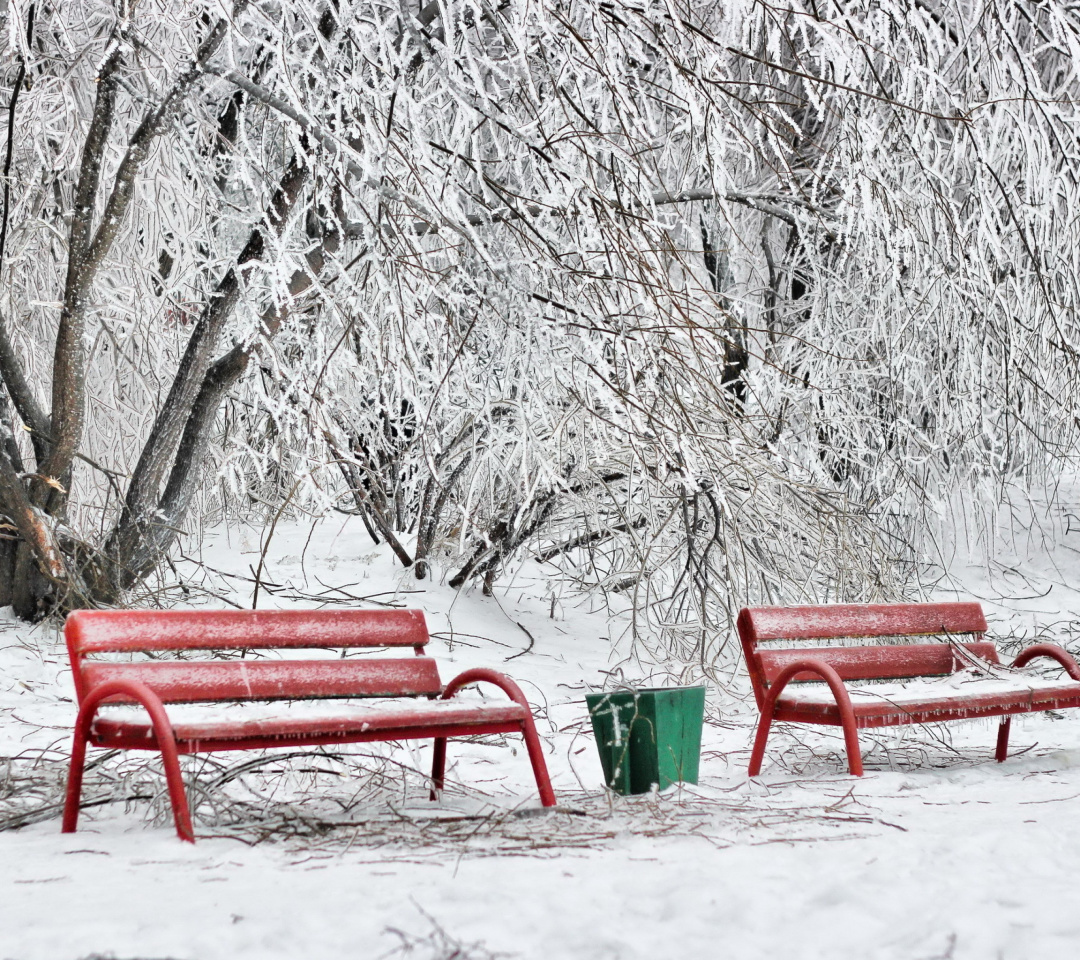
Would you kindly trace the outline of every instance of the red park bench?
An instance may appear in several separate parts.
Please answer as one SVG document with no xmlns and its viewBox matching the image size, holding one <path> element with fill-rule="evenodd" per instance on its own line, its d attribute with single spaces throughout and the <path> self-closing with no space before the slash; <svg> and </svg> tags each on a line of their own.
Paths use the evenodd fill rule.
<svg viewBox="0 0 1080 960">
<path fill-rule="evenodd" d="M 858 729 L 894 725 L 1001 716 L 996 752 L 998 763 L 1006 760 L 1011 715 L 1080 706 L 1080 665 L 1060 646 L 1039 642 L 1022 651 L 1010 667 L 1002 666 L 994 643 L 983 639 L 988 626 L 979 603 L 931 603 L 883 605 L 835 605 L 749 608 L 741 610 L 737 625 L 761 718 L 747 771 L 751 777 L 759 774 L 772 721 L 842 726 L 851 775 L 862 776 Z M 1064 668 L 1071 680 L 1055 680 L 1018 672 L 1037 657 L 1050 657 Z M 836 643 L 874 639 L 877 643 Z M 787 646 L 769 648 L 775 641 Z"/>
<path fill-rule="evenodd" d="M 530 707 L 520 688 L 506 676 L 486 668 L 466 670 L 443 687 L 435 661 L 423 651 L 429 639 L 423 613 L 415 610 L 335 611 L 76 611 L 67 618 L 65 632 L 79 705 L 63 821 L 63 832 L 76 830 L 87 743 L 104 748 L 161 751 L 178 837 L 195 842 L 177 755 L 226 750 L 434 738 L 432 799 L 443 786 L 447 738 L 489 734 L 522 733 L 543 806 L 556 804 Z M 228 715 L 228 706 L 216 716 L 172 720 L 164 705 L 208 702 L 235 705 L 243 701 L 322 701 L 341 698 L 407 698 L 412 700 L 344 706 L 316 716 L 299 704 L 273 708 L 269 716 L 256 719 Z M 493 683 L 509 696 L 504 702 L 454 700 L 461 687 L 479 682 Z M 259 651 L 340 649 L 342 658 L 263 657 Z M 413 657 L 343 656 L 347 650 L 412 647 Z M 209 651 L 231 652 L 233 659 L 206 659 Z M 98 710 L 123 704 L 128 716 L 111 716 L 117 709 Z"/>
</svg>

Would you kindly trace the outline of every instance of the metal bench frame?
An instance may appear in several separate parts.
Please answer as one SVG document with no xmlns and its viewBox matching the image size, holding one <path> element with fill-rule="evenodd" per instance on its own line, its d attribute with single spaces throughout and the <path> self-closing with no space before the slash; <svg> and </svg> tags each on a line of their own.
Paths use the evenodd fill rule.
<svg viewBox="0 0 1080 960">
<path fill-rule="evenodd" d="M 997 736 L 996 760 L 1006 760 L 1012 714 L 1080 706 L 1080 689 L 1074 683 L 1028 695 L 966 695 L 961 692 L 921 709 L 880 699 L 853 703 L 845 682 L 947 676 L 969 666 L 963 651 L 996 665 L 1001 662 L 994 642 L 984 640 L 987 626 L 980 603 L 957 603 L 834 605 L 744 608 L 736 621 L 760 716 L 748 770 L 749 777 L 759 775 L 772 721 L 841 726 L 852 776 L 864 774 L 857 735 L 860 728 L 996 716 L 1003 716 Z M 1073 681 L 1080 681 L 1080 667 L 1072 656 L 1055 644 L 1037 642 L 1020 653 L 1011 666 L 1022 667 L 1040 656 L 1059 662 Z M 885 644 L 807 647 L 772 650 L 759 647 L 772 641 L 837 640 L 891 638 L 900 642 Z M 799 701 L 798 695 L 782 696 L 789 683 L 826 682 L 832 694 L 833 703 Z M 955 635 L 968 635 L 973 638 L 962 642 L 950 639 Z M 935 642 L 924 642 L 929 637 L 946 638 Z"/>
<path fill-rule="evenodd" d="M 518 686 L 506 676 L 490 669 L 467 669 L 443 687 L 435 661 L 424 653 L 429 636 L 421 610 L 360 611 L 76 611 L 67 617 L 65 632 L 79 705 L 63 819 L 63 832 L 73 832 L 77 825 L 87 746 L 160 751 L 178 837 L 194 843 L 194 832 L 178 759 L 180 754 L 229 750 L 434 738 L 431 799 L 443 788 L 447 738 L 488 734 L 519 733 L 523 736 L 543 806 L 554 806 L 555 800 L 529 703 Z M 416 697 L 407 711 L 337 718 L 291 719 L 270 732 L 251 721 L 173 724 L 164 705 L 170 703 L 311 700 L 361 697 Z M 247 658 L 248 650 L 394 648 L 411 647 L 415 657 L 312 659 Z M 442 706 L 432 701 L 452 699 L 464 686 L 481 682 L 492 683 L 508 695 L 509 703 Z M 104 654 L 190 653 L 196 651 L 245 651 L 243 659 L 150 659 L 126 662 L 93 659 Z M 149 725 L 102 718 L 97 710 L 104 703 L 140 704 L 149 716 Z"/>
</svg>

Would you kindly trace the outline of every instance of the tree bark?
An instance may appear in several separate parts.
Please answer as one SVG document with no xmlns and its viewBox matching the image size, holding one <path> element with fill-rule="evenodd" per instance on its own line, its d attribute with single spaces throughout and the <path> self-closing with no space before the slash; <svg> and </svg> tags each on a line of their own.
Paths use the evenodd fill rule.
<svg viewBox="0 0 1080 960">
<path fill-rule="evenodd" d="M 104 153 L 113 120 L 119 70 L 126 38 L 122 32 L 114 37 L 99 78 L 97 99 L 88 137 L 85 143 L 76 194 L 75 213 L 70 232 L 68 272 L 53 364 L 51 447 L 38 472 L 47 477 L 58 478 L 67 475 L 82 438 L 86 411 L 85 326 L 92 287 L 99 268 L 111 249 L 127 213 L 133 194 L 136 177 L 146 160 L 154 140 L 166 129 L 226 36 L 231 22 L 223 18 L 216 23 L 200 45 L 195 58 L 161 101 L 144 115 L 116 172 L 113 186 L 96 233 L 91 233 Z M 51 501 L 54 512 L 62 499 L 38 483 L 36 501 Z M 251 0 L 235 0 L 232 16 L 237 17 Z"/>
</svg>

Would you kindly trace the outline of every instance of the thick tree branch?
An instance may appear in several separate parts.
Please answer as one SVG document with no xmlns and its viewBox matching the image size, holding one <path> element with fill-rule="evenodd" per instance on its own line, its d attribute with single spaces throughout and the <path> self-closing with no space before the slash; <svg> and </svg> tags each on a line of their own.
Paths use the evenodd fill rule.
<svg viewBox="0 0 1080 960">
<path fill-rule="evenodd" d="M 41 570 L 52 581 L 59 584 L 64 582 L 66 571 L 62 556 L 57 546 L 46 515 L 31 503 L 17 469 L 9 457 L 7 449 L 14 441 L 5 425 L 0 422 L 0 429 L 5 435 L 0 440 L 0 500 L 7 515 L 14 523 L 22 540 L 31 551 Z"/>
<path fill-rule="evenodd" d="M 36 456 L 40 464 L 47 452 L 47 443 L 45 439 L 50 433 L 49 418 L 35 396 L 33 390 L 25 376 L 21 359 L 17 355 L 10 337 L 6 318 L 0 313 L 0 374 L 20 418 L 30 429 Z"/>
<path fill-rule="evenodd" d="M 43 436 L 49 432 L 48 416 L 38 402 L 24 374 L 23 365 L 15 352 L 4 316 L 0 313 L 0 377 L 6 386 L 17 413 L 30 430 L 36 458 L 40 464 L 48 453 Z M 6 252 L 10 210 L 10 175 L 14 141 L 16 106 L 25 80 L 26 68 L 25 58 L 20 58 L 20 64 L 9 103 L 7 140 L 3 171 L 3 209 L 0 224 L 0 277 Z M 32 44 L 36 4 L 31 3 L 28 10 L 26 38 L 28 47 Z M 14 450 L 18 450 L 12 437 L 10 442 Z"/>
<path fill-rule="evenodd" d="M 196 358 L 192 357 L 183 377 L 179 371 L 171 394 L 156 422 L 153 449 L 149 441 L 133 478 L 123 513 L 105 551 L 109 561 L 109 583 L 101 588 L 108 595 L 115 595 L 152 571 L 171 546 L 196 491 L 218 411 L 226 395 L 245 373 L 259 340 L 238 343 L 208 366 L 204 364 L 201 378 L 194 377 Z M 261 319 L 261 340 L 273 339 L 289 313 L 290 304 L 309 290 L 339 245 L 339 233 L 330 230 L 306 256 L 307 269 L 294 271 L 288 285 L 288 302 L 269 308 Z M 275 199 L 272 216 L 279 234 L 284 227 L 284 219 L 295 205 L 300 191 L 307 179 L 308 167 L 298 168 L 293 164 Z M 233 268 L 219 287 L 227 290 L 210 305 L 200 324 L 214 308 L 218 309 L 213 322 L 220 328 L 224 308 L 234 309 L 238 298 L 237 268 Z M 256 230 L 237 263 L 249 262 L 255 249 L 263 249 Z M 210 345 L 209 335 L 203 334 L 198 350 L 204 354 Z M 156 494 L 166 473 L 169 477 L 159 499 Z M 309 235 L 313 232 L 318 220 L 313 214 L 309 223 Z"/>
<path fill-rule="evenodd" d="M 118 560 L 133 553 L 144 525 L 150 522 L 157 509 L 162 482 L 173 466 L 177 445 L 203 384 L 222 330 L 238 304 L 242 290 L 242 275 L 246 266 L 261 258 L 266 248 L 265 231 L 280 236 L 310 175 L 310 166 L 302 165 L 294 158 L 287 169 L 270 205 L 265 224 L 253 230 L 236 262 L 219 284 L 193 331 L 167 397 L 155 421 L 132 476 L 122 513 L 106 547 L 106 554 Z"/>
<path fill-rule="evenodd" d="M 81 437 L 85 400 L 85 363 L 83 339 L 86 288 L 84 264 L 91 235 L 95 197 L 99 186 L 105 149 L 114 118 L 118 71 L 121 65 L 124 46 L 121 35 L 114 34 L 97 78 L 97 95 L 81 159 L 79 177 L 75 191 L 73 216 L 69 232 L 67 273 L 64 302 L 59 323 L 54 354 L 52 394 L 52 424 L 60 424 L 59 435 L 39 469 L 42 474 L 55 476 L 65 472 Z M 46 484 L 38 484 L 34 499 L 44 502 L 51 491 Z"/>
<path fill-rule="evenodd" d="M 97 271 L 110 250 L 121 227 L 132 198 L 136 176 L 148 156 L 153 142 L 174 118 L 194 84 L 202 76 L 207 62 L 217 51 L 227 34 L 231 21 L 223 18 L 212 27 L 193 59 L 162 100 L 145 114 L 120 164 L 96 234 L 91 237 L 95 201 L 107 139 L 111 128 L 123 45 L 121 36 L 115 37 L 99 79 L 98 97 L 84 151 L 76 200 L 76 212 L 70 233 L 68 273 L 54 359 L 51 431 L 53 444 L 39 472 L 55 478 L 66 474 L 83 436 L 86 402 L 84 331 L 90 293 Z M 231 18 L 235 19 L 251 0 L 235 0 Z"/>
</svg>

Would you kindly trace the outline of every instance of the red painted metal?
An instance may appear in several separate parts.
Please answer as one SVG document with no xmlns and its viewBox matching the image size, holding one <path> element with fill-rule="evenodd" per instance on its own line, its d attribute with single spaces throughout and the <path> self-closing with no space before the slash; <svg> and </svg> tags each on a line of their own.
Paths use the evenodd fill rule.
<svg viewBox="0 0 1080 960">
<path fill-rule="evenodd" d="M 348 714 L 310 717 L 275 717 L 268 719 L 186 723 L 174 721 L 172 725 L 177 741 L 221 744 L 217 749 L 227 749 L 230 741 L 254 741 L 260 739 L 291 741 L 325 736 L 337 742 L 370 732 L 370 739 L 402 739 L 433 736 L 425 731 L 450 727 L 463 730 L 465 736 L 477 732 L 475 727 L 520 726 L 527 712 L 515 703 L 478 704 L 469 702 L 453 710 L 434 709 L 431 703 L 420 702 L 406 712 L 361 708 Z M 153 724 L 118 721 L 98 717 L 92 726 L 91 733 L 96 745 L 112 748 L 136 742 L 144 743 L 148 749 L 156 745 Z"/>
<path fill-rule="evenodd" d="M 778 675 L 768 692 L 761 716 L 748 771 L 748 776 L 757 776 L 760 770 L 770 726 L 775 714 L 777 701 L 784 688 L 797 676 L 810 675 L 827 683 L 835 699 L 839 717 L 839 722 L 843 729 L 848 756 L 850 773 L 855 776 L 862 776 L 863 772 L 854 712 L 850 697 L 841 677 L 831 665 L 821 659 L 803 659 L 790 664 Z"/>
<path fill-rule="evenodd" d="M 884 698 L 872 698 L 852 702 L 857 727 L 862 728 L 998 716 L 1063 708 L 1080 705 L 1080 690 L 1074 682 L 1057 688 L 1033 690 L 1009 690 L 987 693 L 958 693 L 953 697 L 943 698 L 934 696 L 923 699 L 906 699 L 899 704 Z M 839 724 L 841 715 L 834 703 L 805 702 L 796 694 L 776 700 L 775 719 L 785 722 Z"/>
<path fill-rule="evenodd" d="M 88 689 L 112 679 L 136 678 L 147 685 L 166 703 L 232 700 L 269 700 L 374 696 L 404 696 L 437 695 L 442 689 L 436 662 L 431 657 L 381 659 L 180 661 L 137 663 L 82 663 L 82 681 Z"/>
<path fill-rule="evenodd" d="M 142 705 L 150 716 L 155 736 L 152 749 L 158 749 L 161 754 L 178 836 L 183 840 L 194 843 L 194 833 L 178 760 L 177 744 L 172 726 L 160 700 L 148 687 L 132 679 L 110 680 L 94 689 L 82 700 L 77 719 L 72 754 L 72 760 L 62 824 L 62 833 L 75 832 L 78 818 L 82 779 L 84 770 L 86 745 L 93 740 L 91 729 L 97 709 L 103 701 L 118 694 Z"/>
<path fill-rule="evenodd" d="M 434 786 L 442 789 L 447 739 L 480 734 L 522 733 L 543 806 L 556 804 L 528 700 L 512 680 L 488 669 L 465 671 L 443 689 L 435 662 L 422 654 L 429 638 L 421 611 L 107 611 L 78 611 L 69 615 L 65 630 L 79 703 L 63 823 L 64 833 L 76 829 L 87 744 L 114 749 L 156 750 L 162 754 L 177 833 L 184 841 L 195 842 L 177 756 L 201 752 L 425 738 L 435 739 Z M 274 716 L 269 719 L 171 722 L 165 703 L 403 697 L 428 697 L 390 708 L 362 707 L 328 716 Z M 91 655 L 152 651 L 261 650 L 288 648 L 350 648 L 412 646 L 418 657 L 291 660 L 155 660 L 131 663 L 93 661 Z M 507 693 L 510 703 L 447 703 L 463 686 L 478 682 L 492 683 Z M 101 704 L 139 704 L 149 714 L 149 723 L 98 716 Z"/>
<path fill-rule="evenodd" d="M 97 652 L 207 649 L 338 648 L 424 646 L 429 642 L 423 611 L 417 610 L 356 611 L 352 610 L 315 611 L 293 610 L 156 611 L 152 610 L 98 611 L 75 611 L 68 619 L 65 629 L 67 639 L 85 653 Z"/>
<path fill-rule="evenodd" d="M 1011 715 L 1080 705 L 1080 687 L 1075 682 L 991 691 L 956 691 L 955 696 L 929 691 L 923 696 L 905 696 L 902 703 L 871 695 L 854 702 L 843 682 L 948 676 L 969 666 L 968 654 L 992 663 L 1000 663 L 994 643 L 983 640 L 848 646 L 829 646 L 761 651 L 759 643 L 780 640 L 825 640 L 870 637 L 903 638 L 985 633 L 986 623 L 978 603 L 947 604 L 845 605 L 815 607 L 749 608 L 740 611 L 738 627 L 754 691 L 761 715 L 749 766 L 750 777 L 759 774 L 772 721 L 835 725 L 843 727 L 851 774 L 862 775 L 856 730 L 872 727 L 996 716 L 1004 717 L 998 733 L 996 757 L 1001 762 L 1007 754 Z M 1055 644 L 1036 644 L 1021 653 L 1012 666 L 1021 667 L 1037 657 L 1049 657 L 1061 665 L 1073 681 L 1080 681 L 1080 667 L 1068 653 Z M 832 694 L 832 701 L 802 696 L 795 690 L 785 694 L 787 685 L 825 680 Z"/>
<path fill-rule="evenodd" d="M 747 608 L 740 615 L 740 625 L 746 623 L 755 642 L 783 639 L 829 639 L 894 636 L 898 637 L 940 635 L 963 633 L 985 633 L 988 627 L 980 604 L 972 602 L 954 603 L 896 604 L 839 604 L 804 606 Z"/>
<path fill-rule="evenodd" d="M 520 688 L 514 681 L 502 674 L 486 668 L 473 668 L 463 672 L 450 681 L 441 695 L 443 700 L 449 700 L 463 687 L 480 682 L 486 682 L 498 686 L 516 703 L 523 708 L 522 731 L 528 754 L 538 786 L 543 807 L 554 806 L 556 802 L 546 771 L 546 765 L 529 703 Z M 439 737 L 435 744 L 432 778 L 433 784 L 432 795 L 436 795 L 443 788 L 446 753 L 446 737 Z"/>
<path fill-rule="evenodd" d="M 1072 679 L 1080 681 L 1080 668 L 1073 657 L 1058 645 L 1050 643 L 1037 643 L 1027 648 L 1018 655 L 1011 666 L 1021 668 L 1038 657 L 1047 657 L 1059 663 Z M 998 763 L 1003 762 L 1007 757 L 1009 739 L 1011 727 L 1011 716 L 1005 716 L 999 727 L 995 756 Z M 1040 706 L 1034 709 L 1053 709 L 1053 707 Z M 1062 703 L 1061 706 L 1071 706 L 1071 703 Z"/>
<path fill-rule="evenodd" d="M 827 661 L 843 680 L 881 680 L 925 676 L 947 676 L 968 665 L 953 644 L 939 643 L 925 644 L 828 648 Z M 771 685 L 788 664 L 807 657 L 816 658 L 823 648 L 817 647 L 758 652 L 765 681 Z M 957 645 L 965 648 L 977 657 L 998 663 L 998 655 L 994 643 L 982 641 Z M 820 678 L 808 675 L 792 677 L 794 682 L 805 682 Z"/>
<path fill-rule="evenodd" d="M 1038 657 L 1047 657 L 1056 661 L 1063 667 L 1072 679 L 1080 681 L 1080 667 L 1072 656 L 1059 645 L 1044 642 L 1035 644 L 1025 649 L 1017 656 L 1012 665 L 1019 669 Z"/>
<path fill-rule="evenodd" d="M 1007 716 L 1002 719 L 999 727 L 996 745 L 995 756 L 996 761 L 1000 763 L 1004 761 L 1007 757 L 1009 737 L 1011 728 L 1011 716 Z"/>
</svg>

